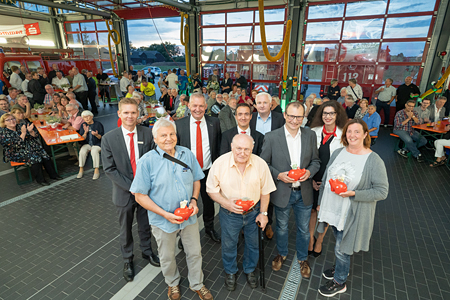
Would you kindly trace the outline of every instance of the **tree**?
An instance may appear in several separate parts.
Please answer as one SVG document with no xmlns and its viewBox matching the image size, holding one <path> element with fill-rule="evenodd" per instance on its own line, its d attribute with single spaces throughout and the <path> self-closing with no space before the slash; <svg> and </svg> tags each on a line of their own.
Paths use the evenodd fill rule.
<svg viewBox="0 0 450 300">
<path fill-rule="evenodd" d="M 141 49 L 146 48 L 142 50 L 157 51 L 163 55 L 165 59 L 165 61 L 172 61 L 170 57 L 175 57 L 181 55 L 180 47 L 176 45 L 169 42 L 163 42 L 165 43 L 157 44 L 153 44 L 148 47 L 141 47 Z"/>
<path fill-rule="evenodd" d="M 130 50 L 136 50 L 137 49 L 134 45 L 133 47 L 132 41 L 129 41 L 129 44 Z"/>
</svg>

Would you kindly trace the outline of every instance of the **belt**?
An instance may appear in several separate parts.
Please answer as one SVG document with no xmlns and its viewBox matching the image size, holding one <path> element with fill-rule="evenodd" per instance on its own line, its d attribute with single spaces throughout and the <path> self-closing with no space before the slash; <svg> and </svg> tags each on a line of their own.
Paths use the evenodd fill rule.
<svg viewBox="0 0 450 300">
<path fill-rule="evenodd" d="M 255 207 L 253 207 L 247 211 L 243 212 L 242 215 L 245 215 L 250 213 L 251 212 L 255 210 Z"/>
<path fill-rule="evenodd" d="M 291 187 L 291 190 L 294 191 L 300 191 L 301 190 L 301 186 L 297 186 L 299 187 Z"/>
</svg>

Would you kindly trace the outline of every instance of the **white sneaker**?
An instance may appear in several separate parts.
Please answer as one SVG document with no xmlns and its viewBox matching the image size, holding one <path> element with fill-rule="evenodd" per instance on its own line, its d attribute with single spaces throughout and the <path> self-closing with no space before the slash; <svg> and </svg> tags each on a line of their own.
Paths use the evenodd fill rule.
<svg viewBox="0 0 450 300">
<path fill-rule="evenodd" d="M 83 177 L 83 172 L 79 172 L 77 176 L 77 179 L 79 179 Z"/>
<path fill-rule="evenodd" d="M 99 178 L 100 174 L 101 173 L 94 173 L 93 178 L 91 179 L 96 180 Z"/>
</svg>

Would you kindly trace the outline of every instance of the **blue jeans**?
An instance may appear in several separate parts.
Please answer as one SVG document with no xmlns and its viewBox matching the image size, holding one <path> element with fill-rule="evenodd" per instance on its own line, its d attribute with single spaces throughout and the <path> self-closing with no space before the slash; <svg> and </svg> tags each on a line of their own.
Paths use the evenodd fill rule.
<svg viewBox="0 0 450 300">
<path fill-rule="evenodd" d="M 384 114 L 384 125 L 388 125 L 390 120 L 390 104 L 389 106 L 388 102 L 385 102 L 378 100 L 376 102 L 376 111 L 379 115 L 381 111 L 383 108 Z"/>
<path fill-rule="evenodd" d="M 283 256 L 287 256 L 288 252 L 288 241 L 289 235 L 288 226 L 291 208 L 292 208 L 294 212 L 297 230 L 296 235 L 296 240 L 297 260 L 302 261 L 307 260 L 308 252 L 308 247 L 310 238 L 309 229 L 309 224 L 312 206 L 313 205 L 305 206 L 302 199 L 301 190 L 297 191 L 291 191 L 290 199 L 287 206 L 283 208 L 275 206 L 276 224 L 276 240 L 278 253 Z"/>
<path fill-rule="evenodd" d="M 155 94 L 151 96 L 148 96 L 144 94 L 144 101 L 146 101 L 146 102 L 150 100 L 156 100 L 156 96 Z"/>
<path fill-rule="evenodd" d="M 221 207 L 219 213 L 221 229 L 221 238 L 222 258 L 224 269 L 227 274 L 236 274 L 238 270 L 237 265 L 237 246 L 241 229 L 243 229 L 245 238 L 244 240 L 245 244 L 243 262 L 243 267 L 244 273 L 249 274 L 255 270 L 259 259 L 258 228 L 256 222 L 256 218 L 260 212 L 260 205 L 257 204 L 254 210 L 246 215 L 236 214 L 229 211 Z"/>
<path fill-rule="evenodd" d="M 421 154 L 419 150 L 417 149 L 427 144 L 427 140 L 421 135 L 416 130 L 411 137 L 408 132 L 404 130 L 394 130 L 393 133 L 399 136 L 401 140 L 403 140 L 405 144 L 406 149 L 410 151 L 413 156 L 416 157 L 420 154 Z"/>
<path fill-rule="evenodd" d="M 336 260 L 335 267 L 334 280 L 341 285 L 345 283 L 347 279 L 349 273 L 350 265 L 350 257 L 352 256 L 340 252 L 340 245 L 342 241 L 343 235 L 343 231 L 338 231 L 336 227 L 332 226 L 331 227 L 335 236 L 336 241 L 335 246 L 335 252 Z"/>
</svg>

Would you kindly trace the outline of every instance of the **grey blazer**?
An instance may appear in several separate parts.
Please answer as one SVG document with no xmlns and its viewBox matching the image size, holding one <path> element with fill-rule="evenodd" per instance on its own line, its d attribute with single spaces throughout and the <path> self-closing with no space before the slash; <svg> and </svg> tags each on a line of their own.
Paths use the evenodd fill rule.
<svg viewBox="0 0 450 300">
<path fill-rule="evenodd" d="M 270 199 L 272 204 L 282 208 L 286 207 L 289 201 L 291 190 L 291 185 L 283 182 L 277 179 L 279 173 L 291 170 L 291 162 L 286 139 L 284 125 L 282 127 L 273 131 L 266 133 L 260 157 L 268 163 L 272 176 L 277 188 L 271 195 Z M 300 128 L 301 132 L 301 147 L 300 168 L 305 168 L 311 172 L 310 178 L 301 183 L 301 190 L 304 206 L 313 205 L 313 195 L 312 178 L 318 171 L 320 167 L 320 163 L 317 146 L 316 135 L 313 131 L 308 128 Z"/>
<path fill-rule="evenodd" d="M 132 198 L 134 201 L 134 197 L 129 191 L 133 178 L 133 173 L 121 127 L 119 127 L 109 132 L 102 137 L 101 142 L 101 155 L 103 167 L 106 175 L 113 182 L 113 189 L 112 198 L 114 205 L 123 207 L 127 205 Z M 143 155 L 154 148 L 154 143 L 151 129 L 141 126 L 137 126 L 139 157 Z"/>
<path fill-rule="evenodd" d="M 234 115 L 230 107 L 227 104 L 220 112 L 218 117 L 220 122 L 221 132 L 224 133 L 224 132 L 233 128 L 237 126 L 237 123 Z"/>
<path fill-rule="evenodd" d="M 439 113 L 439 120 L 435 120 L 435 105 L 433 105 L 429 107 L 430 111 L 430 118 L 429 118 L 431 122 L 436 122 L 443 119 L 445 117 L 445 113 L 446 111 L 445 107 L 442 108 Z"/>
</svg>

